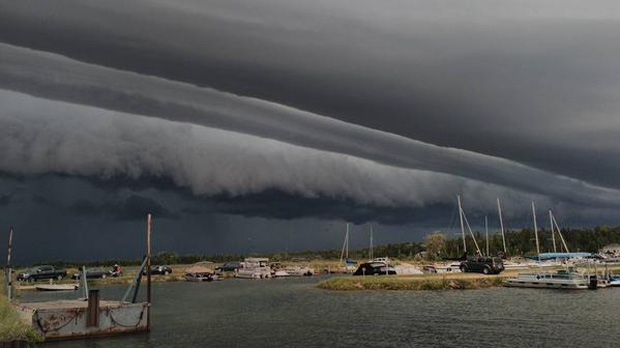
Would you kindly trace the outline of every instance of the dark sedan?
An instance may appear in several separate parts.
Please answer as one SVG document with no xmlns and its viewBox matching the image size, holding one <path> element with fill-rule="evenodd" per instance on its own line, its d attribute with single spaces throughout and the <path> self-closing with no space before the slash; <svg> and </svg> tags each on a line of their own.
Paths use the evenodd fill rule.
<svg viewBox="0 0 620 348">
<path fill-rule="evenodd" d="M 172 269 L 170 266 L 164 265 L 157 265 L 151 267 L 151 275 L 167 275 L 172 273 Z M 146 275 L 146 270 L 144 270 L 142 275 Z"/>
<path fill-rule="evenodd" d="M 86 270 L 86 279 L 104 279 L 109 276 L 111 275 L 109 270 L 105 270 L 102 268 L 89 268 L 87 269 Z M 74 279 L 81 279 L 82 275 L 82 272 L 79 272 L 72 275 L 73 280 Z"/>
<path fill-rule="evenodd" d="M 219 272 L 235 272 L 239 270 L 241 268 L 243 268 L 241 263 L 239 262 L 227 262 L 222 265 L 216 268 L 215 270 Z"/>
<path fill-rule="evenodd" d="M 393 267 L 388 265 L 384 262 L 368 262 L 366 263 L 362 263 L 358 268 L 353 274 L 354 276 L 363 275 L 395 275 L 396 271 Z"/>
</svg>

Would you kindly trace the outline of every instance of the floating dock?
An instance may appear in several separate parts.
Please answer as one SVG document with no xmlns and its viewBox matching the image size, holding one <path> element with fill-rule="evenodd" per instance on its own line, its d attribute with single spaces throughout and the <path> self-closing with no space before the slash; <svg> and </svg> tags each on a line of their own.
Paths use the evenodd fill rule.
<svg viewBox="0 0 620 348">
<path fill-rule="evenodd" d="M 21 303 L 14 306 L 19 313 L 22 321 L 30 325 L 48 340 L 72 339 L 77 338 L 113 336 L 113 335 L 142 332 L 148 331 L 148 317 L 150 306 L 147 302 L 137 303 L 122 303 L 118 301 L 99 301 L 98 290 L 90 290 L 89 300 L 67 300 L 48 302 Z"/>
<path fill-rule="evenodd" d="M 151 255 L 152 215 L 147 214 L 147 252 L 143 262 L 132 283 L 120 301 L 105 301 L 100 299 L 99 290 L 94 289 L 89 291 L 85 267 L 82 267 L 83 277 L 84 298 L 73 300 L 63 300 L 44 302 L 14 303 L 11 293 L 12 288 L 10 260 L 13 230 L 11 229 L 9 236 L 9 251 L 7 259 L 7 288 L 8 298 L 19 314 L 21 321 L 38 331 L 47 341 L 110 336 L 150 331 L 151 285 L 150 261 Z M 143 271 L 145 271 L 147 280 L 146 302 L 137 302 L 138 293 L 142 277 Z M 47 285 L 47 289 L 58 290 L 62 285 Z M 133 295 L 131 301 L 127 300 L 133 289 Z M 75 290 L 75 285 L 69 285 L 69 289 Z"/>
</svg>

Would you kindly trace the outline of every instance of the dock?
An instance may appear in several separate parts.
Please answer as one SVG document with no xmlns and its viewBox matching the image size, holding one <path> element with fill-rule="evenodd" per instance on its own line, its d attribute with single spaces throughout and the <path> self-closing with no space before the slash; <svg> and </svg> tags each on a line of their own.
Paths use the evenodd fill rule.
<svg viewBox="0 0 620 348">
<path fill-rule="evenodd" d="M 149 303 L 122 303 L 118 301 L 99 301 L 96 290 L 92 290 L 88 300 L 65 300 L 49 302 L 22 303 L 13 305 L 18 311 L 22 321 L 28 323 L 44 337 L 46 341 L 51 340 L 112 336 L 114 335 L 148 331 L 148 325 L 147 320 L 150 307 Z"/>
<path fill-rule="evenodd" d="M 73 300 L 61 300 L 42 302 L 28 302 L 20 303 L 13 301 L 12 290 L 10 259 L 12 240 L 12 229 L 9 238 L 9 246 L 7 287 L 8 299 L 19 315 L 20 320 L 34 329 L 47 341 L 110 336 L 150 331 L 151 289 L 151 250 L 152 216 L 147 214 L 147 253 L 133 281 L 121 299 L 116 301 L 102 300 L 97 289 L 88 290 L 88 281 L 85 267 L 82 266 L 84 297 Z M 49 284 L 34 286 L 40 290 L 63 290 L 67 289 L 75 291 L 79 286 L 75 284 Z M 146 301 L 138 302 L 137 299 L 143 273 L 146 273 Z"/>
</svg>

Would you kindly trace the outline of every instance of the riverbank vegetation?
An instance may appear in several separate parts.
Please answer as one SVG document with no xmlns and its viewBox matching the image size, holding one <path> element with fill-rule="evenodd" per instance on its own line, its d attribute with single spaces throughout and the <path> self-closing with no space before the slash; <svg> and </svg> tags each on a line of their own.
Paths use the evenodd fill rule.
<svg viewBox="0 0 620 348">
<path fill-rule="evenodd" d="M 43 337 L 38 334 L 33 328 L 23 323 L 19 320 L 19 316 L 15 309 L 11 305 L 8 300 L 5 287 L 3 285 L 0 291 L 0 345 L 4 342 L 21 341 L 26 341 L 30 346 L 34 346 L 35 344 L 43 341 Z M 0 278 L 0 284 L 5 284 L 5 278 L 3 274 Z"/>
<path fill-rule="evenodd" d="M 479 289 L 502 286 L 505 276 L 475 276 L 467 275 L 457 275 L 443 276 L 435 275 L 413 276 L 395 276 L 339 277 L 329 279 L 319 283 L 318 287 L 327 290 L 349 291 L 356 290 L 452 290 Z"/>
</svg>

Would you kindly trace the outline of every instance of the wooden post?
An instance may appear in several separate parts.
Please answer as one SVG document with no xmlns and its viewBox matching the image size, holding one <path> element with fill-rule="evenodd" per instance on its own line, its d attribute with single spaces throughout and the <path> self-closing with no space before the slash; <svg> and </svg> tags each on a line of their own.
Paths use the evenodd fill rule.
<svg viewBox="0 0 620 348">
<path fill-rule="evenodd" d="M 146 268 L 147 272 L 147 303 L 148 307 L 147 314 L 147 331 L 150 331 L 151 306 L 152 299 L 151 298 L 151 238 L 153 225 L 152 218 L 151 214 L 147 214 L 147 260 Z"/>
<path fill-rule="evenodd" d="M 7 297 L 9 301 L 9 303 L 12 299 L 12 279 L 11 258 L 12 247 L 13 231 L 13 227 L 10 227 L 9 236 L 8 246 L 7 261 L 6 274 L 7 280 Z"/>
<path fill-rule="evenodd" d="M 87 327 L 99 327 L 99 309 L 100 305 L 99 296 L 99 290 L 94 289 L 89 291 L 88 297 L 87 318 Z"/>
</svg>

